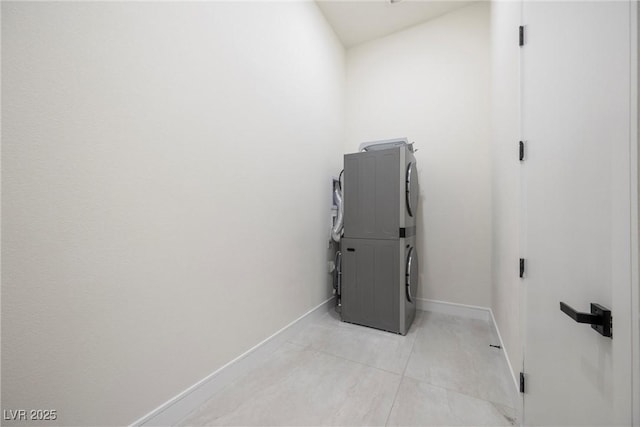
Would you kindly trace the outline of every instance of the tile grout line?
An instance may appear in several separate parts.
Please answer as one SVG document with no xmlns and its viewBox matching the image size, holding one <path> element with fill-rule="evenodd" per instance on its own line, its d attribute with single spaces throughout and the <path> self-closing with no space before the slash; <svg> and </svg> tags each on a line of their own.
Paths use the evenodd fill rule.
<svg viewBox="0 0 640 427">
<path fill-rule="evenodd" d="M 384 337 L 393 336 L 397 336 L 401 335 L 394 332 L 374 328 L 364 325 L 346 322 L 338 319 L 333 319 L 338 323 L 334 324 L 323 324 L 318 321 L 313 324 L 308 326 L 312 326 L 314 325 L 322 328 L 331 330 L 336 328 L 341 329 L 344 331 L 357 331 L 366 335 L 371 336 Z"/>
<path fill-rule="evenodd" d="M 418 337 L 418 331 L 421 329 L 416 330 L 416 336 L 415 336 L 411 346 L 411 350 L 408 357 L 403 370 L 401 374 L 400 373 L 400 378 L 398 386 L 388 414 L 384 426 L 388 426 L 389 421 L 392 411 L 397 399 L 399 392 L 401 386 L 404 379 L 407 368 L 415 347 L 415 343 Z"/>
<path fill-rule="evenodd" d="M 265 354 L 260 362 L 257 362 L 256 366 L 245 372 L 225 385 L 221 388 L 210 395 L 199 406 L 180 418 L 173 426 L 179 426 L 191 416 L 202 410 L 214 399 L 231 387 L 250 376 L 254 371 L 258 370 L 261 366 L 267 362 L 279 351 L 287 344 L 304 349 L 304 347 L 299 344 L 288 341 L 290 340 L 285 340 L 272 350 Z"/>
<path fill-rule="evenodd" d="M 402 375 L 403 380 L 405 377 L 420 383 L 426 384 L 432 387 L 438 388 L 465 396 L 474 399 L 491 404 L 493 406 L 504 416 L 501 412 L 496 405 L 497 405 L 511 409 L 513 410 L 517 409 L 511 405 L 498 402 L 475 395 L 459 390 L 445 386 L 432 383 L 433 382 L 423 379 L 414 377 L 410 375 L 406 375 L 406 366 L 404 371 Z M 489 330 L 491 335 L 491 324 Z M 413 345 L 411 353 L 413 355 Z M 417 340 L 417 334 L 416 337 Z M 407 364 L 408 367 L 408 361 Z"/>
<path fill-rule="evenodd" d="M 403 370 L 401 373 L 395 372 L 359 361 L 353 360 L 327 351 L 317 347 L 312 344 L 303 345 L 287 339 L 289 343 L 303 348 L 307 348 L 319 353 L 370 368 L 387 373 L 400 376 L 400 382 L 395 394 L 393 402 L 385 423 L 387 425 L 394 405 L 395 405 L 400 386 L 405 377 L 430 386 L 449 391 L 474 399 L 488 403 L 494 406 L 499 405 L 512 409 L 516 409 L 509 405 L 502 403 L 487 399 L 452 388 L 432 383 L 432 382 L 406 375 L 408 364 L 413 353 L 416 341 L 418 337 L 419 330 L 424 326 L 420 325 L 416 331 L 416 335 L 411 345 L 408 357 Z M 322 327 L 331 330 L 334 326 L 319 325 Z M 452 317 L 461 317 L 455 315 Z"/>
<path fill-rule="evenodd" d="M 315 347 L 311 344 L 305 347 L 322 354 L 328 355 L 340 359 L 384 372 L 399 376 L 399 382 L 384 425 L 387 426 L 391 413 L 396 402 L 400 387 L 405 376 L 405 373 L 414 350 L 415 344 L 418 337 L 418 333 L 422 326 L 421 324 L 416 330 L 416 334 L 413 338 L 408 356 L 403 369 L 401 373 L 392 372 L 378 367 L 372 366 L 362 362 L 356 361 L 321 350 Z M 298 344 L 291 341 L 292 344 Z"/>
<path fill-rule="evenodd" d="M 395 372 L 359 361 L 354 360 L 341 356 L 335 354 L 318 348 L 312 345 L 304 346 L 291 342 L 289 343 L 297 345 L 302 348 L 311 350 L 324 355 L 329 356 L 353 363 L 373 369 L 386 373 L 400 376 L 403 374 L 399 372 Z"/>
<path fill-rule="evenodd" d="M 428 381 L 421 379 L 416 378 L 409 376 L 405 376 L 414 381 L 425 384 L 429 385 L 431 387 L 437 388 L 452 392 L 474 399 L 489 403 L 493 405 L 498 405 L 510 408 L 511 409 L 516 409 L 508 405 L 479 397 L 468 393 L 444 386 L 432 383 Z"/>
<path fill-rule="evenodd" d="M 376 366 L 335 354 L 317 347 L 312 344 L 301 344 L 290 339 L 285 340 L 285 342 L 304 348 L 308 348 L 319 353 L 330 356 L 378 370 L 383 372 L 401 376 L 402 377 L 408 363 L 408 359 L 402 372 L 396 372 Z M 392 332 L 372 329 L 362 325 L 363 331 L 358 330 L 359 333 L 364 331 L 371 336 L 386 336 L 384 335 L 377 335 L 378 332 L 382 332 L 385 334 L 389 334 L 392 336 L 397 336 Z M 318 325 L 321 327 L 330 330 L 336 327 L 343 327 L 341 326 L 334 326 Z M 413 340 L 409 354 L 410 357 L 417 334 Z"/>
</svg>

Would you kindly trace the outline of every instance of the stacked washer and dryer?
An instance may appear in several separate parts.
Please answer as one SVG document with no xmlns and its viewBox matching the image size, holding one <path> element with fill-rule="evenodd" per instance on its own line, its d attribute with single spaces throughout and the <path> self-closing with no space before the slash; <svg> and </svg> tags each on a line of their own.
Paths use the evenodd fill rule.
<svg viewBox="0 0 640 427">
<path fill-rule="evenodd" d="M 343 188 L 344 236 L 341 240 L 341 290 L 340 295 L 342 320 L 405 335 L 413 322 L 416 310 L 415 298 L 418 284 L 418 256 L 416 248 L 416 214 L 419 193 L 416 162 L 413 146 L 405 138 L 362 144 L 360 152 L 344 155 L 344 184 Z"/>
</svg>

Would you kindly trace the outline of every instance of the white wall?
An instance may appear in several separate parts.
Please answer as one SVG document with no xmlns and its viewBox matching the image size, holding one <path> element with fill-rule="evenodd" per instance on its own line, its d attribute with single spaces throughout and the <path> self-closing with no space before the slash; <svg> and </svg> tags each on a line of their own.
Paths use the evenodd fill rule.
<svg viewBox="0 0 640 427">
<path fill-rule="evenodd" d="M 520 373 L 522 365 L 522 345 L 521 330 L 523 322 L 520 312 L 522 283 L 519 277 L 519 258 L 524 255 L 521 249 L 521 165 L 518 160 L 518 143 L 520 139 L 520 90 L 519 47 L 517 41 L 517 30 L 521 21 L 521 6 L 519 2 L 498 1 L 492 3 L 492 144 L 492 195 L 493 233 L 492 237 L 493 253 L 492 271 L 493 275 L 492 301 L 491 306 L 513 370 Z"/>
<path fill-rule="evenodd" d="M 130 423 L 267 337 L 331 295 L 326 271 L 330 177 L 339 173 L 343 148 L 344 50 L 313 2 L 261 3 L 204 2 L 188 3 L 102 3 L 90 2 L 2 3 L 3 74 L 2 221 L 2 409 L 36 408 L 57 409 L 59 425 L 118 425 Z"/>
<path fill-rule="evenodd" d="M 347 52 L 347 152 L 356 152 L 360 142 L 406 136 L 416 142 L 419 177 L 421 188 L 421 208 L 418 216 L 421 281 L 418 297 L 488 307 L 491 302 L 491 242 L 490 123 L 490 9 L 488 3 L 482 2 L 468 6 L 404 31 L 351 48 Z"/>
</svg>

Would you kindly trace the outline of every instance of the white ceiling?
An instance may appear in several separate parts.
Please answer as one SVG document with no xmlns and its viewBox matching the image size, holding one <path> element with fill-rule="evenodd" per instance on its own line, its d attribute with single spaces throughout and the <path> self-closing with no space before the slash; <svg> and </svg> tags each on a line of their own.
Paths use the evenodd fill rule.
<svg viewBox="0 0 640 427">
<path fill-rule="evenodd" d="M 370 40 L 388 35 L 392 33 L 418 24 L 469 4 L 470 1 L 451 0 L 447 1 L 404 0 L 393 4 L 388 0 L 315 0 L 318 5 L 342 42 L 347 48 Z"/>
</svg>

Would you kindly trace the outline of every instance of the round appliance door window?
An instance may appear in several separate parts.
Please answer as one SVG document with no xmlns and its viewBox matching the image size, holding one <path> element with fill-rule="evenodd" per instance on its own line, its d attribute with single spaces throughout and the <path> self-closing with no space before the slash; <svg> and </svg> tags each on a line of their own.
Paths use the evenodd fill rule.
<svg viewBox="0 0 640 427">
<path fill-rule="evenodd" d="M 407 168 L 406 175 L 406 204 L 409 215 L 413 217 L 417 209 L 418 201 L 418 180 L 416 167 L 414 162 L 410 162 Z"/>
<path fill-rule="evenodd" d="M 407 254 L 405 270 L 406 282 L 406 296 L 408 301 L 414 303 L 417 291 L 418 277 L 418 265 L 417 252 L 414 247 L 411 247 Z"/>
</svg>

